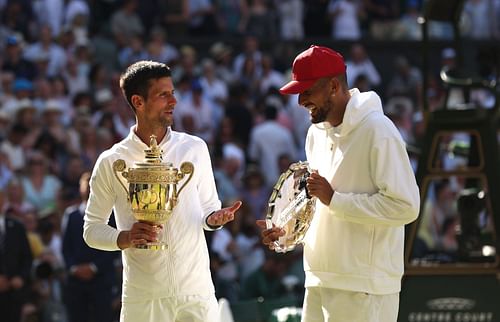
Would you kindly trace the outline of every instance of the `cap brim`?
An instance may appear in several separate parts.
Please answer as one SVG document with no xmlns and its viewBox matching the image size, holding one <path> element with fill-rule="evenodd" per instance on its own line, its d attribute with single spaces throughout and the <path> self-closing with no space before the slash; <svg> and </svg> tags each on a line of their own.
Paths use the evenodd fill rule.
<svg viewBox="0 0 500 322">
<path fill-rule="evenodd" d="M 314 84 L 316 80 L 306 80 L 302 81 L 292 80 L 279 89 L 280 93 L 283 94 L 299 94 L 303 92 L 309 88 Z"/>
</svg>

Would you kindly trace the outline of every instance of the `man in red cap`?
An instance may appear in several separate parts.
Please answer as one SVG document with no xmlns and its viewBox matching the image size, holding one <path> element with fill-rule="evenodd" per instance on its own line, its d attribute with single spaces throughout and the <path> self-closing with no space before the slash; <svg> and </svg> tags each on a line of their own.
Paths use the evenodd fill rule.
<svg viewBox="0 0 500 322">
<path fill-rule="evenodd" d="M 306 278 L 305 284 L 306 290 L 302 318 L 303 322 L 318 321 L 341 322 L 349 321 L 366 322 L 393 322 L 397 320 L 401 279 L 403 273 L 404 225 L 414 221 L 418 214 L 420 201 L 418 188 L 402 138 L 394 125 L 384 114 L 379 96 L 373 92 L 361 92 L 355 88 L 349 90 L 346 78 L 346 69 L 343 57 L 338 53 L 326 47 L 312 46 L 295 57 L 292 70 L 293 79 L 279 90 L 283 94 L 299 94 L 299 104 L 309 110 L 312 123 L 307 135 L 305 149 L 308 162 L 313 171 L 307 182 L 307 188 L 310 195 L 317 197 L 315 214 L 304 239 L 304 266 Z M 280 227 L 265 230 L 265 222 L 258 221 L 262 229 L 263 243 L 273 249 L 273 242 L 285 233 Z"/>
</svg>

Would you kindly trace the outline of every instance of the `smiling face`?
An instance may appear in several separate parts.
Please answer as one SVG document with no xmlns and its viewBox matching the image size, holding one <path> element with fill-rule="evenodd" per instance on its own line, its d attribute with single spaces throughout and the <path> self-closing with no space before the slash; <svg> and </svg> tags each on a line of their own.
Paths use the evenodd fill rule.
<svg viewBox="0 0 500 322">
<path fill-rule="evenodd" d="M 134 95 L 132 98 L 137 113 L 138 121 L 144 125 L 151 128 L 165 128 L 173 124 L 173 111 L 177 102 L 174 93 L 174 88 L 172 80 L 170 77 L 161 77 L 161 78 L 149 80 L 149 86 L 147 98 L 145 98 L 139 95 Z"/>
<path fill-rule="evenodd" d="M 314 85 L 300 94 L 298 100 L 299 100 L 299 104 L 309 110 L 311 121 L 313 123 L 330 122 L 332 126 L 337 126 L 342 123 L 342 121 L 345 109 L 345 101 L 341 99 L 342 89 L 339 80 L 335 78 L 321 78 Z"/>
</svg>

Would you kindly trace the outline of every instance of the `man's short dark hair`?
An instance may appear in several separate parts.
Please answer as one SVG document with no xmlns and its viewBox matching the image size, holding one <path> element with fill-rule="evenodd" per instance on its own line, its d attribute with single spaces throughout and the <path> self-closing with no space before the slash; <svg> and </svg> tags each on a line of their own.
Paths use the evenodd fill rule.
<svg viewBox="0 0 500 322">
<path fill-rule="evenodd" d="M 139 61 L 129 66 L 120 78 L 120 87 L 129 105 L 135 113 L 135 108 L 132 103 L 131 98 L 134 95 L 139 95 L 146 99 L 147 99 L 148 91 L 150 84 L 150 80 L 166 77 L 171 77 L 171 72 L 169 67 L 165 64 L 152 61 Z"/>
</svg>

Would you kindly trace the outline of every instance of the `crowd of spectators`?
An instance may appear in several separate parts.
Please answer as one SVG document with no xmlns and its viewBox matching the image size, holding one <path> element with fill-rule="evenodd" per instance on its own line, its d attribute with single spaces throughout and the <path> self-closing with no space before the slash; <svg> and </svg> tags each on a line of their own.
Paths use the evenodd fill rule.
<svg viewBox="0 0 500 322">
<path fill-rule="evenodd" d="M 0 189 L 5 192 L 4 212 L 24 224 L 31 252 L 22 265 L 29 265 L 30 276 L 25 276 L 22 296 L 18 303 L 22 309 L 20 317 L 8 321 L 68 321 L 64 298 L 67 277 L 75 272 L 63 255 L 66 215 L 81 203 L 80 180 L 83 174 L 90 171 L 100 153 L 127 135 L 135 117 L 119 91 L 118 78 L 125 67 L 138 60 L 154 60 L 166 63 L 172 68 L 177 100 L 174 129 L 202 137 L 210 148 L 218 191 L 224 206 L 240 198 L 244 203 L 235 221 L 218 231 L 207 234 L 217 295 L 233 302 L 261 297 L 270 298 L 291 295 L 301 296 L 303 282 L 300 247 L 288 256 L 277 257 L 261 246 L 255 221 L 265 216 L 271 190 L 279 175 L 293 162 L 305 159 L 303 147 L 307 129 L 310 124 L 308 112 L 299 107 L 295 96 L 281 96 L 277 90 L 290 77 L 291 57 L 311 43 L 308 39 L 328 39 L 348 42 L 350 50 L 345 52 L 349 85 L 363 90 L 378 90 L 384 101 L 385 111 L 394 121 L 409 146 L 417 147 L 422 134 L 422 101 L 426 96 L 432 109 L 442 105 L 444 93 L 435 73 L 431 75 L 429 91 L 423 94 L 422 74 L 416 63 L 395 52 L 389 77 L 383 77 L 363 43 L 364 39 L 391 41 L 403 40 L 420 41 L 421 35 L 417 20 L 422 8 L 422 0 L 155 0 L 142 1 L 134 0 L 0 0 Z M 463 31 L 466 37 L 500 41 L 500 0 L 467 0 L 463 12 Z M 113 265 L 118 274 L 113 287 L 115 315 L 119 310 L 121 262 L 118 253 Z M 450 25 L 435 23 L 430 31 L 436 38 L 451 39 L 453 30 Z M 452 47 L 442 51 L 440 65 L 452 63 L 456 55 Z M 487 104 L 490 97 L 477 93 L 477 99 Z M 412 154 L 414 168 L 418 159 Z M 262 48 L 262 42 L 273 45 Z"/>
</svg>

